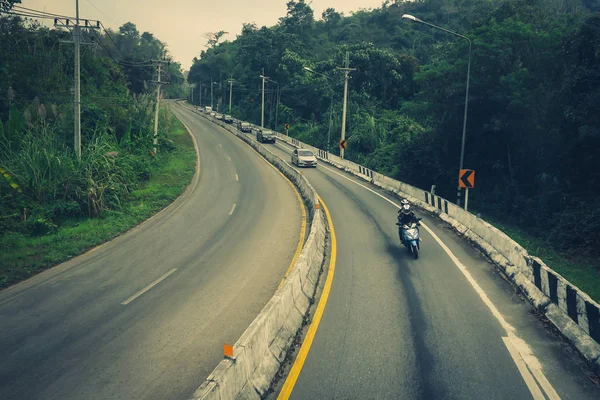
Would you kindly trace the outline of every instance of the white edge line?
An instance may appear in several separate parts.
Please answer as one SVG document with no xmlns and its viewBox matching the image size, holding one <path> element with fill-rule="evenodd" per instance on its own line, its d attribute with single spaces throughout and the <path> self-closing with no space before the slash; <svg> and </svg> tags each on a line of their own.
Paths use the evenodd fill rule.
<svg viewBox="0 0 600 400">
<path fill-rule="evenodd" d="M 229 215 L 232 215 L 236 207 L 236 203 L 234 203 L 229 213 Z"/>
<path fill-rule="evenodd" d="M 126 305 L 130 303 L 143 294 L 155 286 L 159 283 L 177 270 L 177 268 L 172 268 L 172 269 L 156 280 L 146 287 L 129 298 L 120 304 L 125 305 Z"/>
<path fill-rule="evenodd" d="M 514 327 L 507 323 L 502 315 L 466 268 L 443 242 L 425 223 L 420 223 L 442 248 L 471 285 L 487 307 L 505 330 L 507 331 L 509 339 L 514 344 L 514 348 L 518 350 L 519 354 L 523 355 L 523 359 L 527 364 L 550 399 L 560 399 L 557 393 L 545 376 L 541 369 L 541 365 L 530 349 L 526 342 L 516 336 Z M 328 167 L 325 167 L 321 162 L 321 167 L 361 187 L 383 199 L 399 209 L 399 205 L 379 193 L 356 181 Z"/>
<path fill-rule="evenodd" d="M 546 400 L 530 372 L 527 368 L 525 361 L 521 357 L 519 353 L 513 344 L 509 337 L 502 337 L 503 341 L 526 384 L 532 396 L 536 400 Z"/>
</svg>

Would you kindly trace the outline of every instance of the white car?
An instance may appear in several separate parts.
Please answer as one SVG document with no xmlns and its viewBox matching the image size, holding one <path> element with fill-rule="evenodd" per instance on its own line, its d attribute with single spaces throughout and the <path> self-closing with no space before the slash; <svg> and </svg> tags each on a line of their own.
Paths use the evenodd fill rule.
<svg viewBox="0 0 600 400">
<path fill-rule="evenodd" d="M 295 149 L 292 155 L 291 162 L 299 167 L 317 167 L 317 160 L 313 153 L 309 150 L 303 149 Z"/>
<path fill-rule="evenodd" d="M 216 113 L 217 112 L 212 111 L 214 112 L 210 112 L 210 116 L 213 117 L 215 117 Z"/>
<path fill-rule="evenodd" d="M 216 113 L 215 118 L 218 120 L 223 120 L 223 114 L 219 113 Z"/>
</svg>

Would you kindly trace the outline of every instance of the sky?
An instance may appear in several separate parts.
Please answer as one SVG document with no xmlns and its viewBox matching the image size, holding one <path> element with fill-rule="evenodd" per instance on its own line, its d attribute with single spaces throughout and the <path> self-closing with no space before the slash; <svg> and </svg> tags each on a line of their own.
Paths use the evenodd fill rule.
<svg viewBox="0 0 600 400">
<path fill-rule="evenodd" d="M 285 15 L 287 0 L 170 0 L 79 0 L 80 18 L 99 20 L 108 28 L 115 29 L 129 21 L 135 23 L 139 32 L 149 31 L 162 42 L 167 43 L 169 50 L 175 61 L 180 62 L 184 70 L 188 70 L 192 63 L 192 59 L 200 54 L 206 45 L 205 33 L 223 31 L 229 32 L 225 39 L 232 40 L 240 33 L 243 23 L 255 23 L 259 26 L 271 26 L 277 23 L 279 18 Z M 379 7 L 384 0 L 307 0 L 314 12 L 315 18 L 320 19 L 321 13 L 330 6 L 347 15 L 352 11 Z M 22 0 L 21 6 L 42 11 L 69 16 L 75 16 L 75 0 Z"/>
</svg>

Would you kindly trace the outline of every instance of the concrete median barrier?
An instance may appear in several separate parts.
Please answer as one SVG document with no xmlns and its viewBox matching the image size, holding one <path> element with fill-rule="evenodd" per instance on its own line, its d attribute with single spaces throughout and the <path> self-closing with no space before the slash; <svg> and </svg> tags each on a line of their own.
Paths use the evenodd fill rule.
<svg viewBox="0 0 600 400">
<path fill-rule="evenodd" d="M 291 180 L 298 189 L 309 211 L 310 230 L 301 252 L 290 273 L 283 283 L 260 313 L 233 346 L 233 357 L 222 360 L 206 380 L 193 394 L 192 400 L 260 399 L 266 394 L 274 377 L 280 368 L 297 333 L 302 326 L 313 298 L 325 258 L 327 225 L 324 213 L 318 206 L 317 194 L 305 177 L 285 161 L 254 140 L 227 124 L 214 120 L 215 123 L 247 143 Z M 212 120 L 213 119 L 188 107 L 202 117 Z"/>
</svg>

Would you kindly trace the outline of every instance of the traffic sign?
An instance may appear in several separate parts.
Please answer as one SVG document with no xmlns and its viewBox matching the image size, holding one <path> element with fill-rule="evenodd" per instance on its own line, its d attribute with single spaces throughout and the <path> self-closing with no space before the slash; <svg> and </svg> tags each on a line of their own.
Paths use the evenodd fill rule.
<svg viewBox="0 0 600 400">
<path fill-rule="evenodd" d="M 284 123 L 284 126 L 285 130 L 289 130 L 290 129 L 290 125 L 286 123 L 285 125 Z"/>
<path fill-rule="evenodd" d="M 475 172 L 474 170 L 462 169 L 459 174 L 459 186 L 462 188 L 474 188 L 475 176 Z"/>
<path fill-rule="evenodd" d="M 346 149 L 347 145 L 347 141 L 345 140 L 340 140 L 340 148 L 342 149 Z"/>
</svg>

